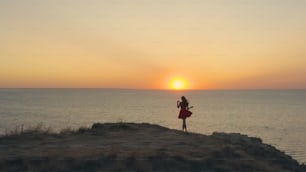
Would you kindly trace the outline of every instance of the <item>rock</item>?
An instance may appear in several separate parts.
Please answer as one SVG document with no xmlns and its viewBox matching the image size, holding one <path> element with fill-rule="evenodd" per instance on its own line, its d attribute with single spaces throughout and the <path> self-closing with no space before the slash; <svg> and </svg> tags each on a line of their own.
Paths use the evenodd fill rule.
<svg viewBox="0 0 306 172">
<path fill-rule="evenodd" d="M 304 164 L 300 165 L 296 160 L 270 145 L 262 143 L 260 138 L 249 137 L 238 133 L 214 133 L 210 136 L 192 133 L 184 133 L 184 132 L 146 123 L 137 124 L 133 123 L 94 123 L 91 128 L 82 128 L 76 131 L 67 133 L 54 133 L 40 134 L 38 139 L 33 139 L 30 133 L 17 135 L 13 137 L 7 136 L 0 137 L 0 171 L 107 171 L 205 171 L 224 172 L 222 171 L 249 172 L 286 172 L 290 171 L 297 172 L 306 172 L 306 168 Z"/>
</svg>

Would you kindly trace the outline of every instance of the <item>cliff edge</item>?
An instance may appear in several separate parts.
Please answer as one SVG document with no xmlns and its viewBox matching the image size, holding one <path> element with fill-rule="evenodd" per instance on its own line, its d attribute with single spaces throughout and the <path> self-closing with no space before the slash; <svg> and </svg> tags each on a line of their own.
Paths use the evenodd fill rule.
<svg viewBox="0 0 306 172">
<path fill-rule="evenodd" d="M 185 133 L 181 131 L 170 129 L 156 125 L 144 123 L 139 124 L 133 123 L 94 123 L 91 128 L 81 128 L 76 131 L 68 130 L 57 133 L 53 133 L 37 130 L 22 131 L 21 133 L 8 135 L 0 137 L 0 171 L 184 171 L 243 172 L 275 172 L 306 172 L 306 166 L 300 164 L 289 156 L 270 145 L 262 143 L 261 139 L 234 133 L 214 133 L 210 136 L 193 133 Z"/>
</svg>

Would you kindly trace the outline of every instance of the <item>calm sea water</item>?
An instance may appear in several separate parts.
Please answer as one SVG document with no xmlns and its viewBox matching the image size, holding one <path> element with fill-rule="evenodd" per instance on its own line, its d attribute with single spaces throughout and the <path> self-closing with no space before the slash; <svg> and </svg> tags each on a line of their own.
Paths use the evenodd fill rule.
<svg viewBox="0 0 306 172">
<path fill-rule="evenodd" d="M 215 131 L 220 132 L 236 132 L 262 138 L 264 142 L 275 146 L 293 157 L 302 163 L 306 163 L 306 90 L 292 91 L 293 90 L 273 91 L 187 91 L 183 92 L 173 91 L 122 90 L 114 89 L 0 89 L 0 134 L 4 134 L 22 125 L 26 127 L 34 126 L 40 123 L 51 127 L 56 131 L 67 128 L 77 128 L 81 126 L 90 126 L 96 122 L 147 122 L 161 125 L 170 128 L 177 129 L 181 129 L 181 120 L 177 119 L 178 110 L 176 107 L 176 102 L 182 95 L 186 96 L 194 107 L 192 117 L 187 120 L 188 131 L 206 134 L 210 134 Z"/>
</svg>

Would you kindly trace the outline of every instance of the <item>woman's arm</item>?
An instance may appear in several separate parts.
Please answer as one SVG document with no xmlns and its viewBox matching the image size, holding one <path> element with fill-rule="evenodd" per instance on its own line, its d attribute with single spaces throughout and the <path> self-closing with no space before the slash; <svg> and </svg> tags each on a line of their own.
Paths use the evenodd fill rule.
<svg viewBox="0 0 306 172">
<path fill-rule="evenodd" d="M 180 101 L 177 101 L 177 108 L 179 108 L 181 103 Z"/>
<path fill-rule="evenodd" d="M 186 108 L 188 109 L 188 110 L 194 107 L 192 106 Z"/>
</svg>

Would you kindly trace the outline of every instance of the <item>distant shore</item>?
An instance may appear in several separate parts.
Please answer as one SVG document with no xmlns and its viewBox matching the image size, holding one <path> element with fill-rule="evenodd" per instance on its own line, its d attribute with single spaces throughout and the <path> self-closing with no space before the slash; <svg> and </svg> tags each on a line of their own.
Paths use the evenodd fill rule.
<svg viewBox="0 0 306 172">
<path fill-rule="evenodd" d="M 250 172 L 255 171 L 266 172 L 279 171 L 277 172 L 287 171 L 306 172 L 306 166 L 300 164 L 289 156 L 278 150 L 272 146 L 262 143 L 261 139 L 233 133 L 228 134 L 224 133 L 214 133 L 210 136 L 192 133 L 185 133 L 181 131 L 169 129 L 161 126 L 144 123 L 139 124 L 133 123 L 94 123 L 91 128 L 81 128 L 75 131 L 69 130 L 65 130 L 59 133 L 52 133 L 48 130 L 35 129 L 37 130 L 27 130 L 0 137 L 0 171 L 221 171 L 246 171 Z"/>
</svg>

